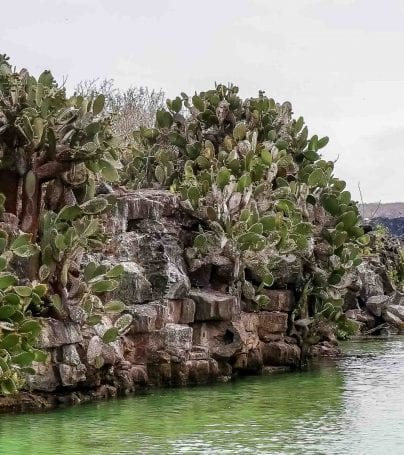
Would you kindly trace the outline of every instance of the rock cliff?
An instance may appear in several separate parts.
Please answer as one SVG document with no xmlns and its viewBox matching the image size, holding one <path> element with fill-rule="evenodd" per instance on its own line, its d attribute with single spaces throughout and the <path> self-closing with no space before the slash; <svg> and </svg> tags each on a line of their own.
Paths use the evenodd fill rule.
<svg viewBox="0 0 404 455">
<path fill-rule="evenodd" d="M 404 260 L 401 241 L 383 232 L 370 232 L 371 240 L 368 249 L 368 254 L 363 256 L 363 262 L 351 276 L 351 283 L 348 287 L 345 297 L 344 307 L 345 313 L 348 318 L 357 322 L 359 333 L 367 335 L 385 335 L 402 333 L 404 329 L 404 291 L 403 287 L 404 267 Z"/>
<path fill-rule="evenodd" d="M 301 357 L 299 338 L 292 330 L 291 315 L 295 302 L 293 287 L 265 290 L 270 302 L 258 308 L 248 305 L 229 293 L 229 285 L 233 264 L 224 256 L 215 258 L 198 269 L 192 269 L 183 252 L 192 244 L 192 238 L 199 221 L 182 208 L 179 198 L 168 191 L 156 190 L 139 190 L 118 196 L 115 211 L 105 220 L 111 239 L 97 260 L 109 264 L 122 263 L 124 271 L 120 287 L 114 292 L 127 306 L 127 312 L 133 316 L 133 321 L 123 338 L 106 345 L 101 337 L 114 321 L 110 316 L 104 316 L 101 323 L 81 331 L 79 324 L 83 315 L 81 309 L 72 301 L 69 307 L 69 322 L 48 318 L 42 319 L 43 329 L 39 346 L 50 353 L 48 364 L 36 364 L 36 374 L 28 378 L 29 400 L 36 404 L 45 405 L 68 401 L 74 402 L 138 390 L 143 387 L 166 386 L 178 386 L 228 380 L 239 374 L 283 371 L 300 365 Z M 321 344 L 320 351 L 335 353 L 335 343 L 332 339 Z M 95 257 L 83 257 L 84 262 Z"/>
</svg>

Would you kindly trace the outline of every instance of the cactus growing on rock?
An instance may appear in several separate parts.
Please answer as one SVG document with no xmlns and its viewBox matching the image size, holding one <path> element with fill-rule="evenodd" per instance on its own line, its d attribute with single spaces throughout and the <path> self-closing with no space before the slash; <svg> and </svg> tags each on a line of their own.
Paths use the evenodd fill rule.
<svg viewBox="0 0 404 455">
<path fill-rule="evenodd" d="M 278 104 L 262 92 L 255 98 L 241 99 L 235 86 L 216 85 L 214 89 L 203 92 L 190 97 L 183 93 L 174 100 L 167 100 L 167 108 L 157 112 L 155 128 L 136 131 L 138 164 L 147 162 L 147 184 L 168 187 L 180 193 L 184 201 L 202 220 L 200 231 L 194 241 L 194 252 L 188 256 L 215 254 L 223 254 L 234 259 L 234 288 L 241 295 L 246 290 L 244 298 L 253 299 L 258 303 L 265 303 L 265 296 L 260 291 L 278 279 L 277 272 L 280 263 L 299 261 L 302 265 L 300 272 L 301 299 L 295 311 L 296 319 L 307 319 L 307 315 L 326 314 L 337 321 L 341 318 L 341 290 L 346 271 L 360 264 L 360 249 L 369 240 L 359 225 L 358 210 L 343 182 L 333 175 L 334 163 L 321 158 L 320 151 L 329 142 L 327 137 L 309 136 L 303 118 L 293 119 L 291 103 Z M 327 250 L 323 258 L 318 252 L 322 249 Z"/>
<path fill-rule="evenodd" d="M 124 305 L 117 301 L 107 302 L 105 309 L 100 297 L 117 287 L 121 268 L 109 270 L 102 266 L 95 266 L 90 274 L 90 265 L 83 271 L 79 259 L 85 251 L 103 247 L 103 230 L 99 216 L 114 202 L 109 197 L 95 197 L 95 184 L 100 178 L 112 181 L 117 180 L 120 163 L 118 159 L 119 140 L 112 135 L 109 118 L 103 114 L 104 100 L 103 95 L 86 97 L 76 96 L 67 99 L 64 88 L 58 86 L 49 71 L 45 71 L 36 79 L 23 70 L 18 73 L 13 70 L 4 55 L 0 55 L 0 213 L 8 212 L 8 218 L 15 219 L 23 233 L 10 242 L 7 235 L 0 231 L 0 393 L 12 393 L 19 389 L 22 383 L 21 367 L 28 367 L 33 360 L 39 361 L 44 358 L 34 347 L 41 325 L 30 316 L 40 314 L 47 315 L 52 310 L 55 317 L 73 319 L 68 310 L 74 307 L 76 321 L 92 325 L 99 322 L 104 311 L 118 313 L 124 309 Z M 12 255 L 28 258 L 24 273 L 27 277 L 22 286 L 19 277 L 6 271 Z M 125 320 L 108 336 L 108 343 L 121 333 Z"/>
<path fill-rule="evenodd" d="M 0 129 L 1 169 L 0 191 L 6 195 L 6 211 L 19 215 L 22 230 L 36 236 L 39 224 L 42 193 L 45 185 L 50 186 L 52 181 L 56 183 L 52 188 L 52 198 L 56 209 L 76 201 L 75 187 L 79 185 L 85 187 L 82 193 L 91 198 L 94 177 L 99 173 L 108 180 L 115 180 L 119 177 L 115 168 L 119 167 L 116 138 L 111 134 L 109 119 L 101 115 L 104 105 L 104 97 L 100 95 L 94 98 L 84 98 L 79 96 L 67 98 L 64 89 L 58 86 L 49 71 L 43 72 L 37 80 L 26 71 L 14 72 L 5 56 L 0 55 Z M 19 211 L 16 197 L 20 186 L 22 190 L 22 205 Z"/>
</svg>

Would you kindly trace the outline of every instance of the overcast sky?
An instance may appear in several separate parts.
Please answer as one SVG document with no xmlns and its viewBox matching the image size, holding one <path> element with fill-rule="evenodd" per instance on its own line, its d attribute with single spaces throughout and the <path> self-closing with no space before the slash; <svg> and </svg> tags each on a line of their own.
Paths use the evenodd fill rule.
<svg viewBox="0 0 404 455">
<path fill-rule="evenodd" d="M 190 93 L 212 87 L 215 81 L 237 83 L 243 97 L 255 96 L 260 88 L 278 101 L 291 100 L 296 116 L 303 115 L 311 133 L 330 137 L 330 142 L 324 152 L 326 159 L 338 158 L 335 174 L 346 180 L 354 198 L 359 199 L 357 186 L 360 182 L 365 201 L 395 202 L 404 200 L 404 0 L 222 0 L 14 0 L 1 2 L 0 31 L 0 52 L 9 54 L 14 65 L 28 68 L 35 76 L 45 69 L 51 69 L 58 81 L 67 76 L 67 88 L 72 89 L 79 80 L 96 78 L 114 78 L 116 86 L 123 88 L 142 85 L 164 90 L 170 98 L 184 91 Z"/>
</svg>

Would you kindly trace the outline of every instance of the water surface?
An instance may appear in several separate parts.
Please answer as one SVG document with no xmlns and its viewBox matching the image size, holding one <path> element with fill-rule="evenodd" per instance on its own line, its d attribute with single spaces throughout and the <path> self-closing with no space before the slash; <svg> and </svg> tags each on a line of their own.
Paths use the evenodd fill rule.
<svg viewBox="0 0 404 455">
<path fill-rule="evenodd" d="M 347 356 L 335 362 L 325 362 L 309 372 L 289 373 L 271 377 L 243 378 L 232 383 L 199 388 L 160 390 L 144 396 L 135 396 L 118 400 L 60 409 L 44 413 L 0 416 L 0 454 L 10 455 L 131 454 L 383 454 L 404 454 L 404 338 L 394 340 L 350 343 L 344 346 Z"/>
</svg>

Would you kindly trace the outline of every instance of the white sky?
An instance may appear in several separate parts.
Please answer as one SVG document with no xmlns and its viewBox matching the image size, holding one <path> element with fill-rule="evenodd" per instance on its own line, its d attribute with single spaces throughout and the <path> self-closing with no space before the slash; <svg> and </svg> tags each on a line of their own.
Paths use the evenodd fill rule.
<svg viewBox="0 0 404 455">
<path fill-rule="evenodd" d="M 2 0 L 0 11 L 0 52 L 9 54 L 14 65 L 28 68 L 35 76 L 45 69 L 51 69 L 58 81 L 68 75 L 67 87 L 71 88 L 82 79 L 114 78 L 116 86 L 123 88 L 142 85 L 166 91 L 168 97 L 174 97 L 182 91 L 190 93 L 212 87 L 215 81 L 237 83 L 243 97 L 255 96 L 260 88 L 278 101 L 291 100 L 296 115 L 303 115 L 311 133 L 330 136 L 330 143 L 324 151 L 325 159 L 339 158 L 335 174 L 346 180 L 354 198 L 359 199 L 357 185 L 360 180 L 365 201 L 395 202 L 404 200 L 404 62 L 403 55 L 404 33 L 404 0 L 181 0 Z"/>
</svg>

